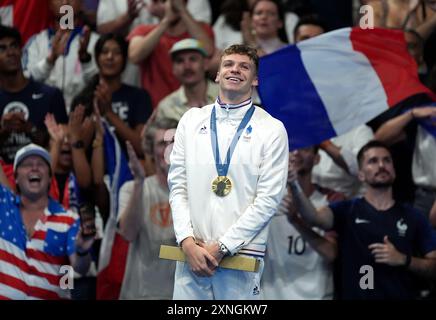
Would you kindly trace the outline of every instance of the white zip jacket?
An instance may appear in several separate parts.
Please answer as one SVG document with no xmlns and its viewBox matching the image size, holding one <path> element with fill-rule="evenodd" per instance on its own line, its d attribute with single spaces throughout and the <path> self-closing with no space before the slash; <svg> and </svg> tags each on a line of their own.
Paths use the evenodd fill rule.
<svg viewBox="0 0 436 320">
<path fill-rule="evenodd" d="M 275 119 L 262 109 L 257 106 L 250 121 L 245 128 L 234 151 L 227 176 L 231 179 L 233 187 L 230 193 L 224 197 L 218 197 L 212 190 L 212 182 L 217 176 L 210 135 L 210 121 L 213 104 L 200 108 L 193 108 L 186 112 L 179 123 L 172 152 L 170 158 L 171 164 L 168 176 L 170 195 L 169 201 L 172 209 L 176 239 L 179 244 L 186 238 L 191 236 L 204 241 L 221 241 L 229 250 L 232 255 L 236 252 L 260 256 L 264 255 L 267 236 L 267 226 L 275 212 L 284 194 L 286 185 L 288 165 L 288 142 L 286 130 L 281 122 Z M 215 103 L 216 107 L 218 139 L 221 159 L 225 157 L 231 141 L 243 117 L 252 104 L 233 109 L 226 109 Z"/>
<path fill-rule="evenodd" d="M 71 103 L 75 96 L 79 94 L 91 79 L 98 71 L 94 58 L 94 47 L 99 37 L 96 33 L 91 32 L 88 48 L 88 52 L 92 57 L 91 62 L 83 63 L 79 62 L 78 52 L 80 45 L 80 35 L 75 36 L 71 43 L 68 55 L 59 57 L 53 66 L 49 64 L 46 60 L 51 51 L 51 38 L 49 30 L 47 29 L 29 39 L 24 49 L 23 62 L 25 72 L 35 80 L 60 89 L 63 93 L 68 113 L 71 107 Z"/>
</svg>

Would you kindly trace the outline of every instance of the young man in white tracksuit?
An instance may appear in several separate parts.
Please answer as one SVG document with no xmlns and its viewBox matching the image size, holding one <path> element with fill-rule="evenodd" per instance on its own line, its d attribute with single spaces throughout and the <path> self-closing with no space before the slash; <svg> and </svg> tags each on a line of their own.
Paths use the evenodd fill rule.
<svg viewBox="0 0 436 320">
<path fill-rule="evenodd" d="M 260 289 L 260 279 L 263 269 L 263 259 L 267 237 L 267 227 L 284 194 L 287 179 L 288 145 L 287 133 L 282 123 L 272 117 L 262 109 L 253 105 L 251 99 L 252 90 L 257 84 L 258 57 L 255 50 L 245 45 L 232 45 L 223 52 L 216 80 L 220 87 L 219 96 L 214 104 L 192 109 L 185 113 L 179 123 L 170 160 L 171 164 L 168 176 L 170 199 L 177 241 L 184 251 L 187 262 L 177 262 L 173 299 L 259 299 Z M 218 264 L 224 256 L 236 254 L 253 256 L 261 261 L 258 272 L 251 272 L 219 268 Z"/>
</svg>

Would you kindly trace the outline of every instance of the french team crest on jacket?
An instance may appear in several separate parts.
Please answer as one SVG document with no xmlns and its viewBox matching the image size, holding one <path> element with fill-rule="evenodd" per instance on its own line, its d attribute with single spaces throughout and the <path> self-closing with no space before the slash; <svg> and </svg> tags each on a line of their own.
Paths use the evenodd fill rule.
<svg viewBox="0 0 436 320">
<path fill-rule="evenodd" d="M 398 231 L 398 235 L 402 237 L 404 237 L 408 228 L 407 224 L 405 223 L 403 218 L 401 218 L 401 219 L 397 221 L 396 226 Z"/>
<path fill-rule="evenodd" d="M 244 133 L 243 139 L 246 141 L 250 141 L 251 139 L 251 134 L 253 130 L 252 126 L 250 124 L 246 129 Z"/>
<path fill-rule="evenodd" d="M 207 128 L 205 124 L 202 128 L 201 126 L 199 133 L 202 134 L 207 134 Z"/>
</svg>

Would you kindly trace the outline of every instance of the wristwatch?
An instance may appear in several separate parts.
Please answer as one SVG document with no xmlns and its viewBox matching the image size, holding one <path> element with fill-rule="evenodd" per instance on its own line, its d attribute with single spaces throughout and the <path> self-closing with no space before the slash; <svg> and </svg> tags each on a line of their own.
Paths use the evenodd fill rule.
<svg viewBox="0 0 436 320">
<path fill-rule="evenodd" d="M 230 255 L 228 254 L 230 253 L 228 249 L 222 242 L 218 242 L 219 249 L 219 253 L 223 255 L 224 256 Z"/>
<path fill-rule="evenodd" d="M 72 147 L 76 149 L 84 148 L 84 142 L 81 140 L 79 140 L 71 144 Z"/>
</svg>

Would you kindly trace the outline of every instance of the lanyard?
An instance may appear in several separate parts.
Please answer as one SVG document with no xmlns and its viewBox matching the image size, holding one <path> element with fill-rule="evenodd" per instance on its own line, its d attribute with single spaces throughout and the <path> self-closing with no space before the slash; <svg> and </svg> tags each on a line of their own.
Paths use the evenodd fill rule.
<svg viewBox="0 0 436 320">
<path fill-rule="evenodd" d="M 243 118 L 237 130 L 227 151 L 225 162 L 221 163 L 220 153 L 219 148 L 217 131 L 216 120 L 216 107 L 214 106 L 212 111 L 210 124 L 211 132 L 211 137 L 212 147 L 214 155 L 218 176 L 227 176 L 228 170 L 230 165 L 230 161 L 234 150 L 245 127 L 250 120 L 256 108 L 252 105 L 246 113 Z"/>
</svg>

